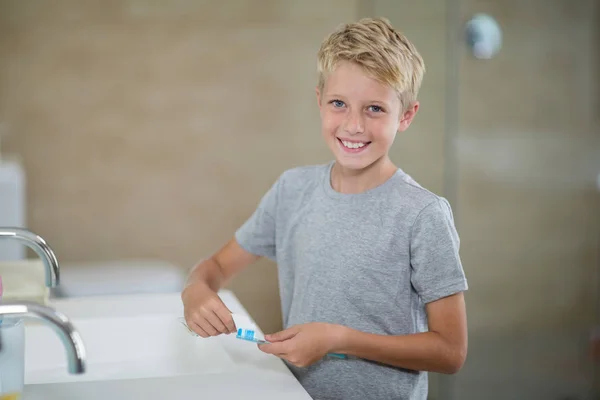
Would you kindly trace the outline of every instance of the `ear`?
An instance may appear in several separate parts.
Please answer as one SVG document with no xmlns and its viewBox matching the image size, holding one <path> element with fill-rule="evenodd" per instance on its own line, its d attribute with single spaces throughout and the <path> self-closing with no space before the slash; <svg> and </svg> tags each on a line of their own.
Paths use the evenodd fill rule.
<svg viewBox="0 0 600 400">
<path fill-rule="evenodd" d="M 419 108 L 419 103 L 417 100 L 413 105 L 401 114 L 399 122 L 398 131 L 399 132 L 405 131 L 410 125 L 417 112 Z"/>
<path fill-rule="evenodd" d="M 315 88 L 317 100 L 318 106 L 320 109 L 321 107 L 321 94 L 318 86 Z"/>
</svg>

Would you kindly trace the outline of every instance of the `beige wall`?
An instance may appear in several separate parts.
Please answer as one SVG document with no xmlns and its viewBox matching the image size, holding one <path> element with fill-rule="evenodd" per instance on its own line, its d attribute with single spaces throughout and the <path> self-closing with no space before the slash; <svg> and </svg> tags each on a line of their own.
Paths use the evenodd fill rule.
<svg viewBox="0 0 600 400">
<path fill-rule="evenodd" d="M 416 43 L 427 64 L 420 111 L 411 129 L 399 136 L 391 154 L 394 160 L 426 187 L 451 199 L 462 240 L 462 257 L 471 288 L 467 295 L 472 355 L 464 373 L 439 392 L 459 398 L 493 398 L 460 390 L 465 387 L 489 389 L 489 382 L 476 385 L 468 379 L 498 369 L 500 379 L 540 371 L 539 365 L 560 362 L 580 376 L 585 342 L 579 341 L 598 317 L 597 294 L 599 196 L 592 185 L 599 166 L 598 85 L 598 5 L 592 0 L 482 1 L 478 0 L 410 2 L 386 1 L 202 1 L 26 2 L 7 0 L 0 2 L 0 124 L 4 150 L 21 156 L 28 172 L 29 225 L 49 240 L 63 262 L 146 257 L 164 258 L 186 268 L 218 248 L 251 213 L 262 195 L 282 170 L 296 165 L 327 161 L 330 156 L 319 135 L 319 121 L 314 96 L 316 51 L 323 37 L 340 23 L 367 15 L 387 16 Z M 281 324 L 275 265 L 263 260 L 230 285 L 266 331 L 278 329 Z M 463 23 L 476 12 L 488 12 L 499 20 L 504 32 L 504 48 L 496 58 L 486 61 L 472 59 L 461 37 Z M 546 339 L 539 352 L 527 353 L 531 342 L 511 340 L 519 332 Z M 554 359 L 548 350 L 559 331 L 570 340 Z M 566 388 L 580 388 L 582 380 L 563 378 Z M 524 354 L 539 358 L 539 364 L 528 364 Z M 515 396 L 497 391 L 498 399 Z M 538 373 L 542 380 L 556 372 Z"/>
<path fill-rule="evenodd" d="M 4 151 L 17 154 L 23 159 L 27 175 L 28 217 L 30 227 L 48 240 L 63 263 L 127 258 L 158 257 L 187 268 L 217 249 L 251 213 L 265 191 L 283 170 L 301 164 L 329 161 L 328 150 L 321 140 L 315 97 L 316 53 L 323 37 L 340 23 L 357 18 L 358 2 L 346 1 L 247 1 L 225 2 L 199 1 L 155 2 L 139 1 L 85 2 L 74 1 L 42 2 L 0 1 L 0 114 Z M 233 282 L 232 287 L 266 331 L 281 327 L 275 264 L 262 261 Z"/>
<path fill-rule="evenodd" d="M 62 1 L 58 3 L 3 1 L 0 23 L 7 34 L 0 41 L 0 81 L 5 89 L 0 95 L 4 150 L 23 158 L 28 177 L 28 216 L 30 227 L 48 239 L 63 263 L 145 257 L 163 258 L 186 268 L 218 248 L 251 213 L 259 198 L 283 169 L 302 164 L 328 161 L 330 156 L 319 135 L 319 119 L 314 96 L 316 52 L 323 37 L 342 22 L 373 14 L 394 16 L 383 2 L 361 1 L 313 2 L 237 2 L 235 7 L 195 1 L 170 3 L 123 1 L 106 4 Z M 445 81 L 444 8 L 413 6 L 420 18 L 427 18 L 435 28 L 435 36 L 424 27 L 408 30 L 428 63 L 428 73 L 422 89 L 422 109 L 410 131 L 398 138 L 392 156 L 424 185 L 441 194 L 444 186 L 444 89 Z M 281 327 L 275 265 L 263 260 L 232 283 L 232 287 L 266 331 Z"/>
</svg>

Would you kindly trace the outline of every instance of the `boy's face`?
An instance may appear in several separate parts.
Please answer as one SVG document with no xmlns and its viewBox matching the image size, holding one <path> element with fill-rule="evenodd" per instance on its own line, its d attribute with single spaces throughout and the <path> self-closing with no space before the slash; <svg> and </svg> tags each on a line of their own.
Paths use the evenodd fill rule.
<svg viewBox="0 0 600 400">
<path fill-rule="evenodd" d="M 355 170 L 360 170 L 368 167 L 378 161 L 387 159 L 389 150 L 395 138 L 397 132 L 407 129 L 418 108 L 418 103 L 403 113 L 400 99 L 392 88 L 379 82 L 365 73 L 360 66 L 351 62 L 341 62 L 327 78 L 322 93 L 317 87 L 317 97 L 322 123 L 322 133 L 336 160 L 343 167 Z"/>
</svg>

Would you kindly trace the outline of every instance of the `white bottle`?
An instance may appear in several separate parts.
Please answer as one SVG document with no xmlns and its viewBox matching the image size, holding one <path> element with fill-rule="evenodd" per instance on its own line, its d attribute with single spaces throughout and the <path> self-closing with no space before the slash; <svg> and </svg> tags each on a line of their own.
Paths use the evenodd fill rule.
<svg viewBox="0 0 600 400">
<path fill-rule="evenodd" d="M 26 183 L 24 170 L 18 161 L 12 161 L 4 157 L 0 163 L 0 227 L 17 227 L 26 228 L 26 198 L 25 187 Z M 0 243 L 0 261 L 9 261 L 24 260 L 26 257 L 26 247 L 18 241 L 14 240 L 2 240 Z"/>
</svg>

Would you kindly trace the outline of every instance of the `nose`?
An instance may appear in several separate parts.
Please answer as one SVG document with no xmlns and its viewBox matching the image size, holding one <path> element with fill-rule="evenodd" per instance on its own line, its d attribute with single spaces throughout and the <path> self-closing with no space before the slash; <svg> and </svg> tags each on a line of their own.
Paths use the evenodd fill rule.
<svg viewBox="0 0 600 400">
<path fill-rule="evenodd" d="M 364 118 L 360 112 L 349 112 L 347 118 L 345 122 L 344 130 L 351 135 L 355 135 L 360 134 L 364 132 Z"/>
</svg>

